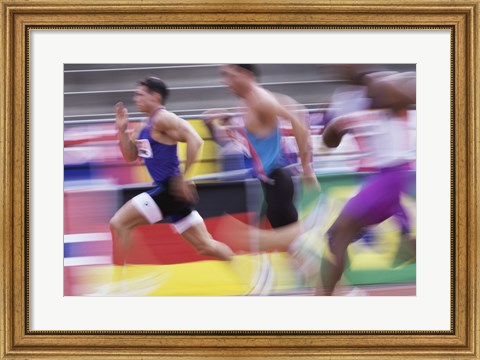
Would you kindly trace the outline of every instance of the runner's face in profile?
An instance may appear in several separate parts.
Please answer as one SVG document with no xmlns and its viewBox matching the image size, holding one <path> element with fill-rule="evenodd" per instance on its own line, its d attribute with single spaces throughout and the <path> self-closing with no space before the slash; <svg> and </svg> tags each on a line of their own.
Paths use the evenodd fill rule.
<svg viewBox="0 0 480 360">
<path fill-rule="evenodd" d="M 223 83 L 229 87 L 229 88 L 235 95 L 240 96 L 244 93 L 247 87 L 248 79 L 242 70 L 242 69 L 234 65 L 226 65 L 221 68 L 221 75 Z"/>
<path fill-rule="evenodd" d="M 138 110 L 142 112 L 148 112 L 158 107 L 159 103 L 159 94 L 153 92 L 149 92 L 147 87 L 142 85 L 143 86 L 138 86 L 136 90 L 134 95 L 133 100 Z"/>
</svg>

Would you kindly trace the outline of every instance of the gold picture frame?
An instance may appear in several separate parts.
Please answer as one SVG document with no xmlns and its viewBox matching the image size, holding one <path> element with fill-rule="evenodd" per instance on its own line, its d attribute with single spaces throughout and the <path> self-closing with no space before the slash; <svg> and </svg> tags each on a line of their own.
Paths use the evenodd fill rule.
<svg viewBox="0 0 480 360">
<path fill-rule="evenodd" d="M 261 2 L 235 0 L 176 1 L 90 0 L 16 0 L 0 0 L 2 11 L 1 31 L 2 45 L 0 64 L 3 80 L 0 101 L 0 147 L 1 158 L 0 203 L 2 228 L 1 255 L 2 273 L 1 284 L 0 359 L 29 359 L 52 358 L 101 359 L 206 358 L 231 358 L 372 359 L 437 359 L 480 359 L 480 273 L 479 262 L 480 216 L 477 205 L 480 201 L 480 183 L 477 179 L 480 150 L 479 128 L 480 80 L 479 44 L 480 38 L 479 1 L 455 1 L 425 0 L 401 2 L 395 5 L 385 0 L 334 1 L 311 0 L 296 1 L 268 0 Z M 29 329 L 29 243 L 29 173 L 28 42 L 29 30 L 43 28 L 79 29 L 84 28 L 154 28 L 159 26 L 177 28 L 320 28 L 385 29 L 390 28 L 450 30 L 452 43 L 451 114 L 453 127 L 451 143 L 452 231 L 451 237 L 452 271 L 451 329 L 447 331 L 122 331 L 33 331 Z"/>
</svg>

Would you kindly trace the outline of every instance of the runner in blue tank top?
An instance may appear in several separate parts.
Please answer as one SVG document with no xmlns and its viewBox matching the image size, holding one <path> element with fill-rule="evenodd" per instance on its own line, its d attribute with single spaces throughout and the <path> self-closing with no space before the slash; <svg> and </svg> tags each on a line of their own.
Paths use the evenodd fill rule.
<svg viewBox="0 0 480 360">
<path fill-rule="evenodd" d="M 139 111 L 146 113 L 149 117 L 146 123 L 137 135 L 131 135 L 128 131 L 128 113 L 122 102 L 116 104 L 116 127 L 119 133 L 121 153 L 127 162 L 135 161 L 138 157 L 142 158 L 156 186 L 153 190 L 139 194 L 129 201 L 119 209 L 110 221 L 111 230 L 114 241 L 119 241 L 122 246 L 121 262 L 124 262 L 126 253 L 130 245 L 130 234 L 133 228 L 139 225 L 156 223 L 166 217 L 170 217 L 177 232 L 193 245 L 199 253 L 225 260 L 229 260 L 233 253 L 228 246 L 213 239 L 208 232 L 201 216 L 193 208 L 195 193 L 191 186 L 185 183 L 183 176 L 179 168 L 179 161 L 177 155 L 177 142 L 186 142 L 186 151 L 185 174 L 195 161 L 203 141 L 190 124 L 164 108 L 165 101 L 169 93 L 167 86 L 161 79 L 151 77 L 138 83 L 133 100 Z"/>
<path fill-rule="evenodd" d="M 293 134 L 297 143 L 303 171 L 303 181 L 310 186 L 319 187 L 318 182 L 311 165 L 312 155 L 310 137 L 308 126 L 304 123 L 298 113 L 287 110 L 280 100 L 280 94 L 276 95 L 261 87 L 257 82 L 258 69 L 253 64 L 228 64 L 221 67 L 221 74 L 224 82 L 234 94 L 238 96 L 244 103 L 245 109 L 243 134 L 248 141 L 255 175 L 260 179 L 264 192 L 267 208 L 266 215 L 273 228 L 277 228 L 296 223 L 298 219 L 298 214 L 294 202 L 294 187 L 290 172 L 284 168 L 287 163 L 282 150 L 279 117 L 291 123 Z M 269 248 L 269 244 L 265 243 L 263 247 L 260 243 L 260 250 Z M 288 98 L 297 105 L 299 104 Z"/>
</svg>

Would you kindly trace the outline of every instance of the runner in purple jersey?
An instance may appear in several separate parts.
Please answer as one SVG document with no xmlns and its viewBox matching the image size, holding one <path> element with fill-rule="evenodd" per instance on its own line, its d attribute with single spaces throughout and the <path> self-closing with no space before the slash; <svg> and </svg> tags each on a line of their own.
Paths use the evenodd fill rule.
<svg viewBox="0 0 480 360">
<path fill-rule="evenodd" d="M 367 72 L 361 74 L 352 67 L 353 73 L 365 86 L 365 90 L 371 100 L 368 108 L 354 109 L 332 119 L 327 126 L 322 137 L 327 147 L 338 147 L 343 136 L 348 133 L 361 137 L 363 142 L 368 147 L 378 172 L 362 188 L 359 193 L 348 201 L 333 224 L 327 232 L 330 255 L 323 257 L 320 272 L 320 280 L 317 287 L 316 295 L 331 295 L 343 272 L 347 247 L 356 239 L 366 227 L 378 224 L 394 215 L 399 221 L 403 232 L 409 225 L 404 211 L 400 203 L 401 194 L 406 193 L 414 180 L 411 170 L 411 162 L 409 152 L 409 136 L 407 110 L 408 106 L 415 103 L 415 73 Z"/>
<path fill-rule="evenodd" d="M 133 228 L 139 225 L 156 223 L 167 217 L 171 219 L 174 227 L 187 241 L 191 243 L 200 254 L 216 257 L 223 260 L 229 260 L 233 254 L 228 246 L 211 238 L 202 218 L 193 207 L 196 195 L 192 187 L 184 181 L 179 165 L 177 154 L 177 142 L 186 142 L 186 159 L 184 172 L 186 173 L 195 161 L 203 141 L 190 124 L 172 113 L 166 110 L 164 105 L 169 93 L 167 86 L 160 78 L 150 77 L 138 83 L 133 100 L 139 111 L 146 113 L 148 117 L 147 121 L 137 134 L 131 135 L 128 131 L 128 113 L 122 102 L 116 104 L 116 127 L 119 133 L 121 153 L 127 162 L 135 161 L 138 157 L 142 158 L 150 174 L 154 180 L 155 188 L 147 192 L 141 193 L 129 201 L 119 209 L 110 221 L 110 226 L 113 239 L 119 241 L 122 245 L 121 263 L 125 261 L 125 256 L 131 243 L 130 234 Z"/>
</svg>

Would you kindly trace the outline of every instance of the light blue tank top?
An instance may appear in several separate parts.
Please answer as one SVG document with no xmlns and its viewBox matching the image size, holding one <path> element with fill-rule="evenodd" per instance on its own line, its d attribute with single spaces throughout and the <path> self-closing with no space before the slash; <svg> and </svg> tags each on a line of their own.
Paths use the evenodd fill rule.
<svg viewBox="0 0 480 360">
<path fill-rule="evenodd" d="M 267 177 L 276 169 L 286 166 L 287 162 L 283 152 L 283 149 L 281 143 L 281 133 L 279 128 L 275 127 L 271 134 L 270 134 L 265 137 L 260 137 L 245 130 L 246 135 L 249 142 L 254 168 L 255 175 L 261 178 L 265 176 Z"/>
</svg>

